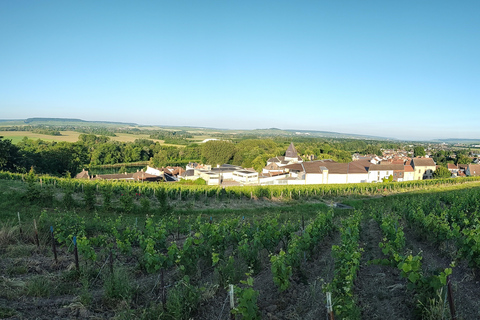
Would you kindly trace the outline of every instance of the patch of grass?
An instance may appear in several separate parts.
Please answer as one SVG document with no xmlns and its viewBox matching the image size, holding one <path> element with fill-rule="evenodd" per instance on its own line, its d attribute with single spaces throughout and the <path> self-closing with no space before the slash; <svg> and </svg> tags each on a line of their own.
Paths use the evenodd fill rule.
<svg viewBox="0 0 480 320">
<path fill-rule="evenodd" d="M 20 275 L 25 274 L 28 272 L 28 268 L 25 262 L 26 261 L 21 260 L 16 262 L 15 261 L 12 265 L 8 265 L 6 271 L 6 273 L 10 276 Z"/>
<path fill-rule="evenodd" d="M 108 300 L 112 300 L 116 301 L 121 300 L 130 300 L 134 293 L 131 277 L 125 269 L 120 268 L 116 268 L 113 274 L 105 274 L 104 279 L 104 297 Z"/>
<path fill-rule="evenodd" d="M 30 256 L 32 253 L 36 248 L 36 246 L 31 244 L 18 244 L 16 245 L 12 245 L 8 246 L 6 252 L 5 257 L 13 258 L 17 258 L 26 257 Z"/>
<path fill-rule="evenodd" d="M 14 309 L 2 306 L 0 306 L 0 319 L 4 319 L 12 317 L 16 315 L 17 313 Z"/>
<path fill-rule="evenodd" d="M 44 276 L 35 276 L 28 281 L 26 287 L 28 296 L 39 297 L 47 297 L 50 295 L 52 287 L 52 283 L 49 278 L 48 278 Z"/>
<path fill-rule="evenodd" d="M 18 280 L 12 279 L 5 277 L 1 276 L 3 277 L 0 277 L 0 298 L 12 299 L 17 298 L 24 293 L 26 286 L 25 282 Z"/>
</svg>

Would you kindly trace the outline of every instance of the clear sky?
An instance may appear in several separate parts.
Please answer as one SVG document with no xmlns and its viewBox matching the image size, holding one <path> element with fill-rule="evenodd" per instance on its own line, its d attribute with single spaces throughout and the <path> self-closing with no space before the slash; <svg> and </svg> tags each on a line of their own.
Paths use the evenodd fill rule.
<svg viewBox="0 0 480 320">
<path fill-rule="evenodd" d="M 56 117 L 129 122 L 155 125 L 199 126 L 238 129 L 270 128 L 320 130 L 383 136 L 406 139 L 459 138 L 480 138 L 480 1 L 357 1 L 245 1 L 84 1 L 8 1 L 0 1 L 0 119 L 22 119 L 30 117 Z"/>
</svg>

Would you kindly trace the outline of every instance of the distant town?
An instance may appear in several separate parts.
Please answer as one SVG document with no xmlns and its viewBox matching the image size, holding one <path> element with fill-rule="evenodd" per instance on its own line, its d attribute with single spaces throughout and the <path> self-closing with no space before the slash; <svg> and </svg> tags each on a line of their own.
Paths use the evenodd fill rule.
<svg viewBox="0 0 480 320">
<path fill-rule="evenodd" d="M 291 143 L 284 154 L 269 159 L 262 171 L 258 172 L 254 169 L 228 164 L 202 164 L 191 161 L 185 168 L 177 166 L 169 166 L 158 168 L 147 166 L 147 170 L 140 170 L 134 173 L 126 173 L 95 175 L 91 175 L 85 170 L 76 175 L 76 179 L 154 181 L 177 182 L 183 180 L 195 181 L 201 179 L 208 185 L 233 186 L 256 185 L 298 185 L 321 184 L 372 183 L 376 183 L 389 181 L 396 182 L 433 179 L 436 170 L 443 167 L 437 165 L 431 157 L 413 157 L 412 153 L 405 150 L 382 150 L 383 155 L 368 154 L 364 155 L 356 153 L 352 156 L 352 161 L 348 163 L 339 163 L 330 159 L 316 160 L 314 156 L 307 156 L 309 161 L 305 161 L 299 156 L 293 143 Z M 447 169 L 450 177 L 480 176 L 480 166 L 479 159 L 475 158 L 471 164 L 447 164 Z"/>
</svg>

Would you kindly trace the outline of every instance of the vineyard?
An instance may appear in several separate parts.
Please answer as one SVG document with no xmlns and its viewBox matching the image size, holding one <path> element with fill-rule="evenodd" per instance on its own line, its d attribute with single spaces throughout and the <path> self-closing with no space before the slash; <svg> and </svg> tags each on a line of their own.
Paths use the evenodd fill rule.
<svg viewBox="0 0 480 320">
<path fill-rule="evenodd" d="M 334 319 L 451 319 L 480 319 L 480 188 L 478 182 L 452 179 L 367 185 L 225 188 L 198 186 L 168 186 L 157 184 L 93 182 L 2 173 L 0 248 L 0 318 L 25 319 L 105 318 L 124 319 L 315 319 L 327 318 L 326 293 L 331 293 Z M 330 207 L 325 204 L 341 199 L 351 206 Z M 258 209 L 259 203 L 276 202 Z"/>
</svg>

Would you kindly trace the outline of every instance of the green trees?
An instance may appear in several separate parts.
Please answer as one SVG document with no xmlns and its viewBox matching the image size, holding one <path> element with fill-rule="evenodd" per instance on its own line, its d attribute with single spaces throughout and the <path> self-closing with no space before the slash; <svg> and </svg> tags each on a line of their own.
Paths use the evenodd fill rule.
<svg viewBox="0 0 480 320">
<path fill-rule="evenodd" d="M 11 143 L 11 140 L 5 139 L 0 135 L 0 170 L 5 171 L 11 171 L 15 170 L 18 166 L 19 156 L 19 150 L 16 146 Z"/>
<path fill-rule="evenodd" d="M 228 163 L 228 161 L 232 159 L 235 151 L 235 146 L 233 143 L 226 141 L 207 141 L 203 146 L 201 154 L 202 160 L 205 163 L 212 164 L 212 165 Z"/>
<path fill-rule="evenodd" d="M 456 160 L 456 164 L 470 164 L 472 161 L 473 160 L 464 154 L 457 154 Z"/>
<path fill-rule="evenodd" d="M 447 178 L 451 177 L 452 174 L 451 173 L 447 168 L 443 167 L 438 167 L 435 171 L 433 175 L 435 179 L 443 178 Z"/>
<path fill-rule="evenodd" d="M 415 146 L 414 149 L 414 157 L 424 157 L 426 154 L 425 150 L 423 146 Z"/>
</svg>

